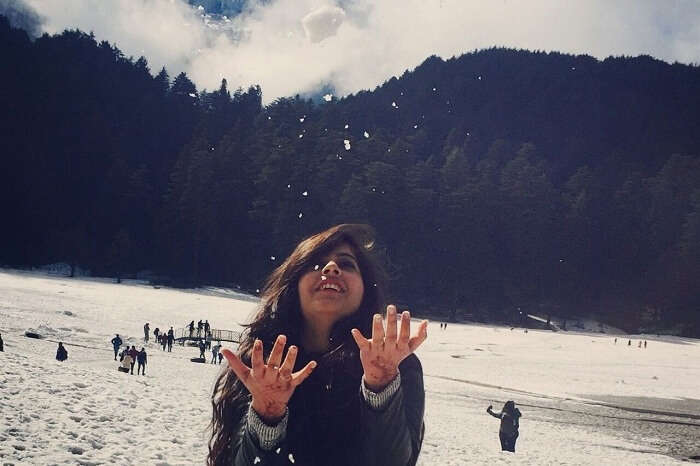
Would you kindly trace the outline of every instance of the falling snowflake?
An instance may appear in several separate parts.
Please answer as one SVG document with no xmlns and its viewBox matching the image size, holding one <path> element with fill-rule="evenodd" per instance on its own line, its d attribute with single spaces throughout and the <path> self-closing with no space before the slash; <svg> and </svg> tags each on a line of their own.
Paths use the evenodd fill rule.
<svg viewBox="0 0 700 466">
<path fill-rule="evenodd" d="M 198 8 L 199 11 L 203 11 L 204 9 L 205 8 L 201 5 L 199 5 Z"/>
<path fill-rule="evenodd" d="M 349 140 L 345 139 L 344 142 L 344 146 L 346 151 L 351 149 L 351 145 Z"/>
<path fill-rule="evenodd" d="M 349 128 L 349 124 L 345 124 L 344 128 L 347 129 Z"/>
<path fill-rule="evenodd" d="M 398 104 L 397 106 L 396 102 L 392 102 L 392 107 L 397 108 L 398 108 Z"/>
<path fill-rule="evenodd" d="M 433 86 L 432 91 L 435 92 L 436 90 L 435 86 L 434 88 Z"/>
<path fill-rule="evenodd" d="M 304 122 L 305 118 L 306 117 L 301 117 L 300 119 L 299 117 L 299 122 L 302 123 Z"/>
<path fill-rule="evenodd" d="M 299 138 L 303 138 L 303 134 L 299 134 Z"/>
<path fill-rule="evenodd" d="M 418 127 L 417 123 L 416 125 L 413 126 L 414 129 L 417 129 Z"/>
<path fill-rule="evenodd" d="M 323 98 L 326 102 L 330 102 L 332 100 L 333 96 L 332 94 L 327 94 L 323 96 Z"/>
<path fill-rule="evenodd" d="M 278 447 L 275 452 L 277 453 L 275 454 L 279 454 L 281 450 L 282 449 Z"/>
<path fill-rule="evenodd" d="M 274 256 L 270 256 L 270 258 L 272 261 L 276 260 L 276 257 Z"/>
<path fill-rule="evenodd" d="M 193 98 L 196 98 L 196 94 L 194 93 L 189 93 L 189 96 Z"/>
<path fill-rule="evenodd" d="M 290 189 L 291 187 L 291 186 L 289 183 L 287 186 L 287 189 Z"/>
<path fill-rule="evenodd" d="M 253 463 L 254 465 L 260 463 L 261 461 L 261 459 L 260 458 L 256 456 Z"/>
<path fill-rule="evenodd" d="M 291 463 L 295 463 L 295 460 L 292 453 L 291 452 L 288 456 L 288 458 Z"/>
<path fill-rule="evenodd" d="M 308 191 L 304 191 L 302 194 L 302 196 L 308 196 Z"/>
<path fill-rule="evenodd" d="M 258 289 L 256 289 L 256 293 L 259 293 L 261 291 Z"/>
<path fill-rule="evenodd" d="M 370 135 L 366 130 L 364 133 L 364 137 L 367 138 L 371 137 L 370 136 Z"/>
<path fill-rule="evenodd" d="M 299 217 L 301 219 L 303 215 L 303 214 L 301 211 L 298 215 L 298 219 Z"/>
<path fill-rule="evenodd" d="M 405 93 L 401 92 L 400 95 L 403 96 L 404 94 Z"/>
<path fill-rule="evenodd" d="M 271 120 L 271 116 L 268 116 L 267 119 L 270 120 Z"/>
<path fill-rule="evenodd" d="M 477 79 L 480 80 L 482 80 L 482 76 L 480 74 Z"/>
<path fill-rule="evenodd" d="M 320 267 L 319 265 L 315 265 L 314 267 L 314 271 L 317 271 Z"/>
</svg>

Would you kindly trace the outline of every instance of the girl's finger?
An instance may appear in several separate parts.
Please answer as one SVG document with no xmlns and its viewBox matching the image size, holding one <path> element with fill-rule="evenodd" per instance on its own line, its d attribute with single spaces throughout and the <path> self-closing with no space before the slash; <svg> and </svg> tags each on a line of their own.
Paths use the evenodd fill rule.
<svg viewBox="0 0 700 466">
<path fill-rule="evenodd" d="M 263 345 L 261 340 L 256 339 L 253 346 L 251 361 L 252 363 L 252 371 L 253 375 L 258 376 L 263 376 L 264 369 L 263 356 Z"/>
<path fill-rule="evenodd" d="M 369 342 L 362 334 L 358 329 L 353 329 L 352 328 L 351 333 L 356 343 L 357 344 L 361 351 L 369 351 L 370 347 L 370 343 Z"/>
<path fill-rule="evenodd" d="M 245 381 L 249 376 L 250 370 L 234 353 L 227 349 L 222 350 L 223 355 L 226 359 L 230 368 L 241 381 Z"/>
<path fill-rule="evenodd" d="M 385 336 L 382 318 L 381 314 L 375 314 L 373 320 L 372 339 L 371 341 L 373 345 L 379 345 L 379 346 L 383 345 Z"/>
<path fill-rule="evenodd" d="M 268 359 L 268 365 L 278 367 L 281 365 L 283 351 L 286 343 L 286 335 L 278 335 Z"/>
<path fill-rule="evenodd" d="M 409 351 L 414 352 L 427 338 L 427 331 L 428 321 L 424 319 L 419 326 L 418 333 L 409 340 Z"/>
<path fill-rule="evenodd" d="M 279 376 L 282 380 L 290 380 L 292 376 L 292 373 L 297 356 L 298 350 L 296 346 L 291 346 L 287 352 L 285 359 L 283 363 L 280 367 Z"/>
<path fill-rule="evenodd" d="M 408 311 L 404 311 L 401 316 L 400 331 L 398 339 L 398 343 L 406 345 L 409 341 L 410 333 L 410 314 Z"/>
<path fill-rule="evenodd" d="M 291 383 L 295 387 L 299 385 L 305 381 L 312 372 L 317 365 L 316 361 L 310 361 L 304 368 L 292 375 Z"/>
<path fill-rule="evenodd" d="M 387 310 L 386 338 L 385 339 L 387 345 L 395 345 L 397 336 L 397 313 L 395 305 L 388 305 Z"/>
</svg>

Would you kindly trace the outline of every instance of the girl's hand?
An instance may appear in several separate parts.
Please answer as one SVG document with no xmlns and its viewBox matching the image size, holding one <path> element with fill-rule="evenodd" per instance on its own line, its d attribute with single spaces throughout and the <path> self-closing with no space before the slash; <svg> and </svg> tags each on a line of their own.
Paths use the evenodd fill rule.
<svg viewBox="0 0 700 466">
<path fill-rule="evenodd" d="M 418 348 L 427 339 L 427 326 L 428 322 L 424 320 L 420 323 L 416 334 L 410 336 L 410 313 L 406 311 L 402 313 L 400 320 L 400 329 L 397 335 L 397 313 L 395 305 L 388 305 L 387 310 L 387 316 L 386 333 L 384 328 L 382 316 L 376 313 L 373 320 L 372 339 L 366 339 L 358 329 L 352 329 L 352 334 L 360 350 L 360 358 L 363 366 L 365 383 L 370 390 L 378 392 L 387 386 L 397 376 L 399 363 Z"/>
<path fill-rule="evenodd" d="M 263 360 L 263 346 L 262 341 L 256 339 L 253 346 L 251 358 L 252 367 L 246 366 L 232 351 L 224 349 L 222 352 L 228 363 L 230 368 L 246 387 L 252 396 L 251 406 L 264 421 L 271 423 L 275 423 L 284 416 L 287 405 L 296 387 L 302 383 L 311 373 L 316 366 L 316 361 L 310 361 L 302 370 L 292 373 L 298 352 L 297 346 L 290 346 L 283 363 L 282 357 L 286 340 L 285 335 L 278 335 L 266 365 Z"/>
</svg>

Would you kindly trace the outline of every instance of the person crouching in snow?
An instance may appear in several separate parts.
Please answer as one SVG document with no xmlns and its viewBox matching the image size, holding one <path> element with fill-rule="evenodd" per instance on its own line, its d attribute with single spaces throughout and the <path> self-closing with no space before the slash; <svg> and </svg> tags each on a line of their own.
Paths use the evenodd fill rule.
<svg viewBox="0 0 700 466">
<path fill-rule="evenodd" d="M 68 356 L 67 350 L 65 348 L 62 343 L 63 342 L 59 342 L 56 355 L 56 359 L 61 362 L 67 360 Z"/>
<path fill-rule="evenodd" d="M 487 409 L 487 413 L 496 418 L 501 419 L 499 434 L 502 450 L 505 451 L 515 452 L 515 447 L 516 441 L 519 435 L 519 418 L 522 416 L 520 411 L 515 406 L 514 401 L 510 400 L 505 403 L 505 404 L 501 412 L 497 413 L 492 411 L 492 404 Z"/>
<path fill-rule="evenodd" d="M 132 362 L 133 360 L 131 356 L 128 351 L 129 350 L 125 350 L 123 354 L 123 358 L 121 362 L 121 366 L 119 370 L 126 373 L 129 373 L 133 363 Z"/>
</svg>

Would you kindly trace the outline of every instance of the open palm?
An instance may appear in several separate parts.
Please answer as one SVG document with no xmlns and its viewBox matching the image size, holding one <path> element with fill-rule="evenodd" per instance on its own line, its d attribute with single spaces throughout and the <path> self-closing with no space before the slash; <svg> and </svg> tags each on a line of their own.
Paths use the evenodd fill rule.
<svg viewBox="0 0 700 466">
<path fill-rule="evenodd" d="M 252 396 L 251 406 L 263 420 L 273 422 L 281 418 L 294 391 L 311 373 L 316 366 L 316 361 L 310 361 L 303 369 L 292 373 L 299 349 L 295 346 L 290 346 L 282 363 L 282 358 L 287 338 L 283 335 L 278 335 L 268 359 L 267 364 L 264 363 L 262 341 L 256 339 L 253 346 L 251 358 L 252 367 L 248 367 L 231 350 L 222 350 L 223 354 L 226 358 L 231 369 L 246 387 Z"/>
<path fill-rule="evenodd" d="M 407 310 L 401 314 L 400 323 L 400 328 L 397 333 L 397 311 L 395 305 L 388 305 L 387 309 L 386 328 L 385 332 L 382 316 L 378 313 L 374 317 L 371 339 L 366 339 L 358 329 L 353 329 L 352 334 L 360 350 L 360 358 L 363 366 L 365 382 L 370 389 L 377 392 L 387 386 L 397 376 L 399 363 L 417 349 L 427 338 L 427 321 L 423 320 L 419 325 L 417 333 L 410 335 L 410 314 Z"/>
</svg>

